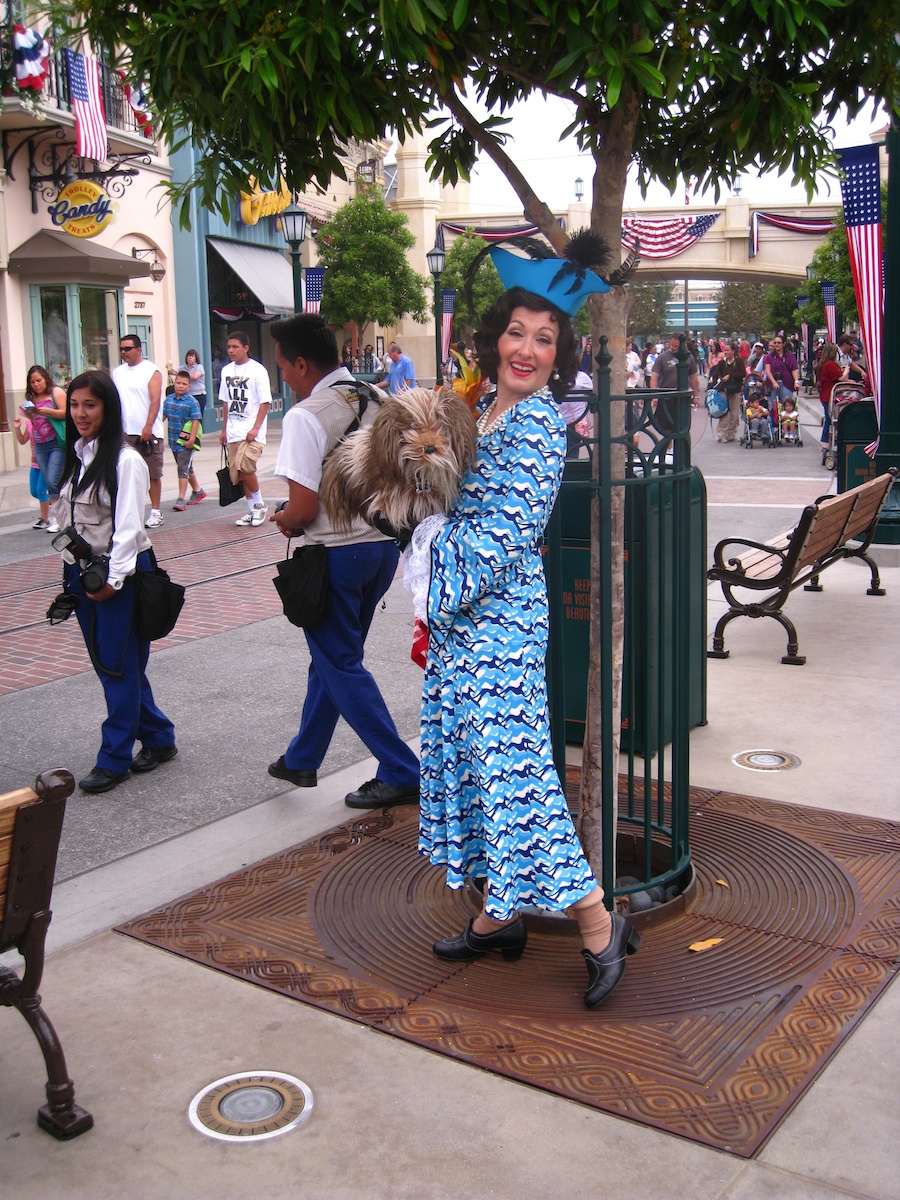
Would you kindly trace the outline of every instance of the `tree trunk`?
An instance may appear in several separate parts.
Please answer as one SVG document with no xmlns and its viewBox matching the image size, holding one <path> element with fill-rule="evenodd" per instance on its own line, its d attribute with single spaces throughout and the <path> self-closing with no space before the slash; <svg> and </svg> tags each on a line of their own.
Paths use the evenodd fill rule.
<svg viewBox="0 0 900 1200">
<path fill-rule="evenodd" d="M 602 878 L 603 731 L 601 727 L 601 660 L 600 501 L 595 495 L 592 505 L 591 536 L 591 617 L 586 729 L 582 765 L 580 837 L 596 877 Z M 604 119 L 603 129 L 595 144 L 591 227 L 606 239 L 613 252 L 613 269 L 621 260 L 621 223 L 627 172 L 631 159 L 638 109 L 637 96 L 623 92 L 618 105 Z M 610 752 L 607 757 L 614 775 L 609 791 L 613 799 L 613 848 L 615 844 L 615 802 L 617 794 L 624 632 L 624 487 L 613 488 L 610 536 L 612 569 L 612 716 Z M 611 363 L 611 393 L 625 395 L 625 342 L 628 296 L 623 287 L 614 287 L 609 293 L 591 298 L 592 345 L 599 350 L 601 334 L 607 336 Z M 610 448 L 599 446 L 599 453 L 611 453 L 611 477 L 624 478 L 625 445 L 615 442 Z M 612 438 L 624 435 L 625 405 L 617 402 L 611 406 L 610 421 Z M 607 878 L 615 878 L 614 860 Z"/>
</svg>

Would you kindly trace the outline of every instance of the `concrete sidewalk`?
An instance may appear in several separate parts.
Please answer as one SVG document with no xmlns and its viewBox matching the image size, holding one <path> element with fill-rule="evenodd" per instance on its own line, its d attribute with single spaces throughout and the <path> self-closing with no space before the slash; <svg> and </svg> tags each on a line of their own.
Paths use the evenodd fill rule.
<svg viewBox="0 0 900 1200">
<path fill-rule="evenodd" d="M 34 1124 L 46 1077 L 37 1044 L 17 1012 L 3 1014 L 3 1068 L 0 1078 L 3 1200 L 240 1200 L 261 1195 L 319 1200 L 451 1200 L 475 1195 L 524 1200 L 600 1200 L 627 1195 L 643 1200 L 836 1200 L 840 1197 L 900 1199 L 897 1157 L 900 992 L 889 988 L 754 1160 L 748 1162 L 595 1111 L 420 1049 L 113 933 L 110 927 L 348 819 L 343 795 L 375 772 L 350 743 L 316 789 L 295 789 L 264 776 L 258 765 L 284 736 L 274 698 L 292 676 L 266 643 L 268 621 L 253 631 L 253 645 L 262 648 L 263 696 L 249 716 L 247 749 L 261 778 L 258 802 L 58 882 L 42 997 L 63 1044 L 79 1102 L 94 1113 L 95 1129 L 69 1144 L 57 1143 Z M 708 725 L 691 734 L 691 781 L 700 786 L 897 820 L 900 794 L 892 752 L 896 742 L 896 681 L 900 672 L 900 569 L 883 571 L 887 597 L 867 597 L 865 568 L 850 562 L 825 573 L 823 594 L 794 593 L 789 603 L 808 665 L 783 667 L 784 633 L 773 621 L 735 621 L 728 629 L 729 660 L 709 662 Z M 187 1121 L 192 1096 L 214 1080 L 242 1070 L 280 1070 L 305 1080 L 315 1095 L 314 1114 L 299 1130 L 269 1141 L 234 1146 L 202 1137 Z M 225 633 L 204 642 L 157 652 L 150 666 L 175 696 L 204 695 L 227 645 Z M 406 651 L 388 606 L 373 654 L 382 677 L 403 676 Z M 796 771 L 762 774 L 737 768 L 731 756 L 752 747 L 788 750 L 802 760 Z M 43 711 L 59 723 L 76 714 L 90 676 L 44 687 Z M 213 759 L 192 758 L 183 746 L 178 787 L 215 789 Z M 116 814 L 124 827 L 137 818 L 146 794 L 129 783 L 95 811 Z M 710 631 L 723 607 L 718 585 L 709 591 Z M 5 528 L 22 527 L 27 514 L 6 509 Z M 21 737 L 36 718 L 16 722 L 9 720 Z M 218 455 L 202 451 L 201 470 Z"/>
</svg>

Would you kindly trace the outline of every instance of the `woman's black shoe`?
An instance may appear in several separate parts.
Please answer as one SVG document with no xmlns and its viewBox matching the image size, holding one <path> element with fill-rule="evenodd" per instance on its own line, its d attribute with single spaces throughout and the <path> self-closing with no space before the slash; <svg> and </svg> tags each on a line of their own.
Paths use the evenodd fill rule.
<svg viewBox="0 0 900 1200">
<path fill-rule="evenodd" d="M 640 936 L 629 924 L 625 918 L 617 914 L 612 914 L 613 929 L 609 945 L 600 955 L 594 954 L 585 949 L 582 953 L 587 963 L 589 982 L 584 998 L 585 1007 L 594 1008 L 606 999 L 620 981 L 624 973 L 626 956 L 634 953 L 639 949 L 641 942 Z"/>
<path fill-rule="evenodd" d="M 516 920 L 488 935 L 481 935 L 473 931 L 473 920 L 470 920 L 465 931 L 456 937 L 438 941 L 433 946 L 434 953 L 439 957 L 448 961 L 471 962 L 491 951 L 500 952 L 506 961 L 515 961 L 522 957 L 527 941 L 527 932 L 523 918 L 519 916 Z"/>
</svg>

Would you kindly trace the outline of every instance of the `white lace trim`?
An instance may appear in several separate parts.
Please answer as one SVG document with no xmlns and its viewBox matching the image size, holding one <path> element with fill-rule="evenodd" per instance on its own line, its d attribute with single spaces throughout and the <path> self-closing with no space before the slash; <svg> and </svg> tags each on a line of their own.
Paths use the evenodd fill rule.
<svg viewBox="0 0 900 1200">
<path fill-rule="evenodd" d="M 415 616 L 427 626 L 428 593 L 431 577 L 431 545 L 434 538 L 449 520 L 444 514 L 433 514 L 419 523 L 414 530 L 409 544 L 403 553 L 403 574 L 404 586 L 412 593 Z"/>
</svg>

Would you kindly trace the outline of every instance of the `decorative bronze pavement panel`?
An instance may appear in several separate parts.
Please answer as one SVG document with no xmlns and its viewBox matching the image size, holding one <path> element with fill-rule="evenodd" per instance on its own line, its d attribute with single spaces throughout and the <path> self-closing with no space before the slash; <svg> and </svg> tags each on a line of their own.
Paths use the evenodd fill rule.
<svg viewBox="0 0 900 1200">
<path fill-rule="evenodd" d="M 507 1077 L 742 1157 L 754 1156 L 895 974 L 900 955 L 900 824 L 698 789 L 692 791 L 692 842 L 698 887 L 688 910 L 642 930 L 643 944 L 609 1002 L 591 1014 L 581 1004 L 586 976 L 574 925 L 541 920 L 530 930 L 527 953 L 515 964 L 491 955 L 467 966 L 444 963 L 431 954 L 431 942 L 462 927 L 471 913 L 465 894 L 446 890 L 443 873 L 416 855 L 416 809 L 375 810 L 120 927 L 120 931 L 216 969 Z M 689 944 L 713 937 L 723 940 L 703 953 L 690 952 Z"/>
</svg>

